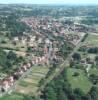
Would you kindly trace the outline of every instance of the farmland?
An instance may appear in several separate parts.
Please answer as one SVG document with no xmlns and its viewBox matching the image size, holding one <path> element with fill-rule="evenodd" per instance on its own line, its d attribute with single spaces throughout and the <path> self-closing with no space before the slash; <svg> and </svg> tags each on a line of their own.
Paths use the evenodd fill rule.
<svg viewBox="0 0 98 100">
<path fill-rule="evenodd" d="M 48 67 L 38 66 L 34 66 L 36 67 L 32 67 L 32 69 L 30 73 L 29 74 L 19 81 L 19 82 L 16 86 L 16 87 L 15 91 L 21 93 L 27 94 L 32 93 L 36 93 L 37 90 L 39 86 L 39 81 L 43 78 L 44 78 L 47 73 L 49 70 L 49 68 Z"/>
</svg>

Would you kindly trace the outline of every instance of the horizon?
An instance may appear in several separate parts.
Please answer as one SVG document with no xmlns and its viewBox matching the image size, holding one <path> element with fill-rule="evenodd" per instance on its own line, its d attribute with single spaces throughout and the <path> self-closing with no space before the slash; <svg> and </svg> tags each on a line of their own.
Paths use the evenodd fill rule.
<svg viewBox="0 0 98 100">
<path fill-rule="evenodd" d="M 46 0 L 48 1 L 44 0 L 39 0 L 35 1 L 29 0 L 17 0 L 19 1 L 15 0 L 2 0 L 4 1 L 0 1 L 0 4 L 29 4 L 42 5 L 98 5 L 98 0 L 69 0 L 71 1 L 67 0 Z"/>
</svg>

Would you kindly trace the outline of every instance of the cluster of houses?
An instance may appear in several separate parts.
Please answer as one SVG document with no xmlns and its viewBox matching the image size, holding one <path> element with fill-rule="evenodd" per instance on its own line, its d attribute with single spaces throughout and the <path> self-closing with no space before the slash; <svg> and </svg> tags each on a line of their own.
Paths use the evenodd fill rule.
<svg viewBox="0 0 98 100">
<path fill-rule="evenodd" d="M 96 62 L 94 58 L 88 57 L 84 57 L 86 58 L 82 58 L 79 62 L 80 66 L 80 68 L 85 70 L 88 75 L 89 75 L 89 72 L 92 67 L 92 66 L 96 65 Z M 71 60 L 72 61 L 74 61 L 73 57 Z M 77 63 L 77 62 L 76 61 L 76 63 Z M 75 65 L 74 66 L 75 68 Z"/>
<path fill-rule="evenodd" d="M 87 73 L 88 73 L 90 69 L 92 66 L 93 65 L 95 65 L 95 61 L 93 59 L 89 58 L 85 58 L 80 61 L 80 62 L 84 67 Z"/>
<path fill-rule="evenodd" d="M 32 17 L 30 18 L 24 18 L 20 21 L 24 22 L 32 28 L 32 30 L 36 32 L 37 31 L 38 32 L 42 32 L 42 30 L 45 31 L 46 30 L 53 33 L 54 32 L 57 30 L 60 31 L 57 33 L 59 33 L 62 31 L 57 29 L 62 29 L 60 28 L 62 25 L 63 24 L 58 21 L 54 19 L 49 17 L 50 18 L 46 17 L 42 18 L 36 18 Z"/>
<path fill-rule="evenodd" d="M 19 36 L 13 37 L 13 38 L 12 42 L 15 43 L 19 43 L 19 42 L 23 44 L 24 45 L 26 45 L 28 42 L 31 46 L 33 42 L 33 46 L 36 39 L 36 36 L 30 35 L 22 35 L 24 36 Z"/>
<path fill-rule="evenodd" d="M 11 75 L 6 77 L 7 78 L 2 79 L 0 83 L 0 88 L 2 92 L 4 91 L 5 92 L 9 90 L 9 88 L 10 90 L 13 85 L 14 87 L 14 84 L 16 81 L 17 80 L 23 75 L 24 75 L 25 72 L 29 70 L 27 69 L 29 69 L 33 66 L 44 65 L 48 65 L 50 63 L 50 59 L 52 61 L 54 59 L 55 59 L 57 63 L 58 62 L 63 59 L 60 58 L 62 57 L 57 57 L 55 53 L 57 50 L 58 52 L 57 48 L 53 48 L 52 46 L 53 46 L 51 41 L 47 38 L 44 40 L 45 42 L 43 50 L 44 54 L 41 56 L 33 56 L 31 61 L 30 59 L 30 62 L 26 63 L 25 63 L 19 68 Z M 56 44 L 55 42 L 54 44 Z"/>
<path fill-rule="evenodd" d="M 31 67 L 39 64 L 48 63 L 48 58 L 44 56 L 40 57 L 36 57 L 35 59 L 35 57 L 31 59 L 33 60 L 29 61 L 31 62 L 25 63 L 12 74 L 13 75 L 8 76 L 2 80 L 1 80 L 0 84 L 0 88 L 2 92 L 6 92 L 7 91 L 14 85 L 15 81 L 19 79 L 26 71 L 29 71 L 27 70 L 31 68 Z"/>
<path fill-rule="evenodd" d="M 32 17 L 28 18 L 23 18 L 21 21 L 25 23 L 31 27 L 33 32 L 35 32 L 37 35 L 38 33 L 43 36 L 48 35 L 60 36 L 64 36 L 66 41 L 68 41 L 74 44 L 75 46 L 80 39 L 82 35 L 81 35 L 82 33 L 84 33 L 80 31 L 80 32 L 81 34 L 76 34 L 72 33 L 74 34 L 70 34 L 70 32 L 66 30 L 68 30 L 68 25 L 64 24 L 65 23 L 65 19 L 63 22 L 61 20 L 52 18 L 44 17 L 45 18 L 41 17 L 43 18 L 37 18 Z M 80 26 L 78 24 L 77 26 L 78 28 L 78 25 L 80 30 Z M 69 25 L 71 27 L 74 25 Z"/>
<path fill-rule="evenodd" d="M 23 73 L 27 71 L 27 69 L 28 69 L 33 65 L 31 63 L 27 63 L 27 64 L 22 65 L 20 68 L 15 71 L 12 75 L 8 76 L 5 78 L 1 80 L 0 85 L 1 92 L 6 92 L 14 85 L 15 81 L 19 79 L 19 77 L 23 75 Z"/>
<path fill-rule="evenodd" d="M 65 36 L 65 40 L 73 44 L 74 45 L 76 45 L 80 39 L 81 38 L 77 33 L 76 35 L 72 34 L 66 34 Z"/>
<path fill-rule="evenodd" d="M 85 27 L 85 25 L 81 25 L 80 23 L 70 19 L 68 20 L 65 19 L 61 20 L 61 18 L 57 19 L 53 18 L 49 16 L 45 17 L 37 18 L 31 17 L 27 18 L 23 18 L 21 21 L 26 23 L 28 25 L 33 29 L 37 29 L 36 30 L 38 29 L 49 30 L 53 32 L 58 32 L 56 33 L 62 34 L 66 32 L 83 32 L 87 31 L 88 28 Z"/>
<path fill-rule="evenodd" d="M 34 65 L 34 66 L 37 65 L 49 64 L 49 62 L 53 60 L 58 63 L 59 61 L 63 61 L 62 57 L 56 55 L 56 51 L 57 52 L 59 51 L 58 44 L 59 46 L 59 42 L 57 41 L 51 41 L 47 38 L 43 39 L 43 37 L 39 37 L 38 40 L 36 35 L 26 35 L 19 37 L 15 37 L 13 38 L 13 42 L 17 42 L 16 43 L 21 41 L 23 44 L 27 44 L 27 42 L 29 46 L 32 47 L 38 48 L 38 44 L 43 43 L 42 51 L 44 52 L 42 56 L 33 56 L 32 60 L 28 63 L 26 63 L 24 64 L 11 75 L 7 77 L 2 80 L 1 79 L 0 85 L 1 91 L 7 91 L 13 86 L 14 86 L 15 81 L 19 79 L 24 73 Z M 43 29 L 43 33 L 45 30 L 49 30 L 47 32 L 49 32 L 58 36 L 60 35 L 61 36 L 63 35 L 64 36 L 66 41 L 69 42 L 73 43 L 75 46 L 77 42 L 78 41 L 80 40 L 80 36 L 79 35 L 71 34 L 66 34 L 65 31 L 66 33 L 65 27 L 62 23 L 62 22 L 55 20 L 57 19 L 48 18 L 42 19 L 44 18 L 39 19 L 41 18 L 36 19 L 38 18 L 23 18 L 22 21 L 24 22 L 31 27 L 32 27 L 32 31 L 35 31 L 37 33 L 41 33 Z M 42 34 L 43 36 L 45 35 L 43 34 Z M 48 34 L 50 33 L 46 33 Z"/>
<path fill-rule="evenodd" d="M 81 62 L 82 66 L 83 65 L 88 77 L 94 85 L 98 84 L 98 76 L 97 75 L 93 73 L 94 74 L 90 74 L 90 71 L 93 67 L 94 70 L 98 70 L 96 67 L 93 66 L 96 66 L 96 62 L 95 59 L 88 58 L 86 59 L 82 59 Z"/>
</svg>

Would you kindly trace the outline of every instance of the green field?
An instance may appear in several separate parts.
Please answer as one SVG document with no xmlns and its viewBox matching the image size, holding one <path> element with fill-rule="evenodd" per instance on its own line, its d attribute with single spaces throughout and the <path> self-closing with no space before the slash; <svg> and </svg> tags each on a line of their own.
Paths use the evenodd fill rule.
<svg viewBox="0 0 98 100">
<path fill-rule="evenodd" d="M 93 45 L 96 45 L 94 46 L 98 45 L 98 35 L 88 35 L 87 40 L 86 38 L 85 43 Z"/>
<path fill-rule="evenodd" d="M 87 93 L 90 89 L 92 85 L 91 83 L 85 75 L 86 74 L 82 71 L 84 70 L 77 69 L 69 68 L 67 72 L 67 75 L 68 81 L 71 85 L 73 89 L 78 88 L 80 88 L 83 92 Z M 79 74 L 79 76 L 73 76 L 75 72 L 78 72 Z"/>
<path fill-rule="evenodd" d="M 13 93 L 14 94 L 3 96 L 4 97 L 0 97 L 0 100 L 23 100 L 23 96 L 16 93 L 15 94 Z"/>
</svg>

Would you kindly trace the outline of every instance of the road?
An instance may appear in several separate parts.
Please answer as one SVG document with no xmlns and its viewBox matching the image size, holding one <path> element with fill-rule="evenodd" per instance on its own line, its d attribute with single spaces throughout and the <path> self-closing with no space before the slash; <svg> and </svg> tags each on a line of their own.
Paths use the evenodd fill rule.
<svg viewBox="0 0 98 100">
<path fill-rule="evenodd" d="M 35 94 L 38 95 L 40 91 L 44 90 L 45 86 L 52 80 L 61 73 L 64 69 L 64 68 L 68 67 L 69 63 L 70 60 L 72 55 L 79 49 L 81 45 L 81 41 L 84 37 L 85 36 L 81 37 L 80 42 L 79 40 L 75 48 L 74 49 L 69 55 L 63 63 L 57 68 L 56 68 L 55 72 L 51 75 L 50 75 L 48 79 L 46 79 L 44 84 L 39 88 Z M 26 71 L 19 79 L 19 81 L 18 79 L 10 89 L 9 87 L 9 90 L 7 92 L 1 93 L 0 94 L 2 96 L 9 93 L 15 89 L 15 87 L 21 79 L 22 79 L 31 72 L 32 68 L 32 67 Z M 51 48 L 52 48 L 52 47 L 51 46 Z"/>
<path fill-rule="evenodd" d="M 82 37 L 81 37 L 80 41 L 79 41 L 74 49 L 68 56 L 64 62 L 57 68 L 56 68 L 55 72 L 51 75 L 50 75 L 48 79 L 46 79 L 44 84 L 40 87 L 36 94 L 40 93 L 39 94 L 40 96 L 41 91 L 43 91 L 46 85 L 52 80 L 60 74 L 64 69 L 65 68 L 69 66 L 69 62 L 71 59 L 72 55 L 76 52 L 77 52 L 77 50 L 81 47 L 81 43 L 83 42 L 81 42 L 85 35 Z"/>
</svg>

